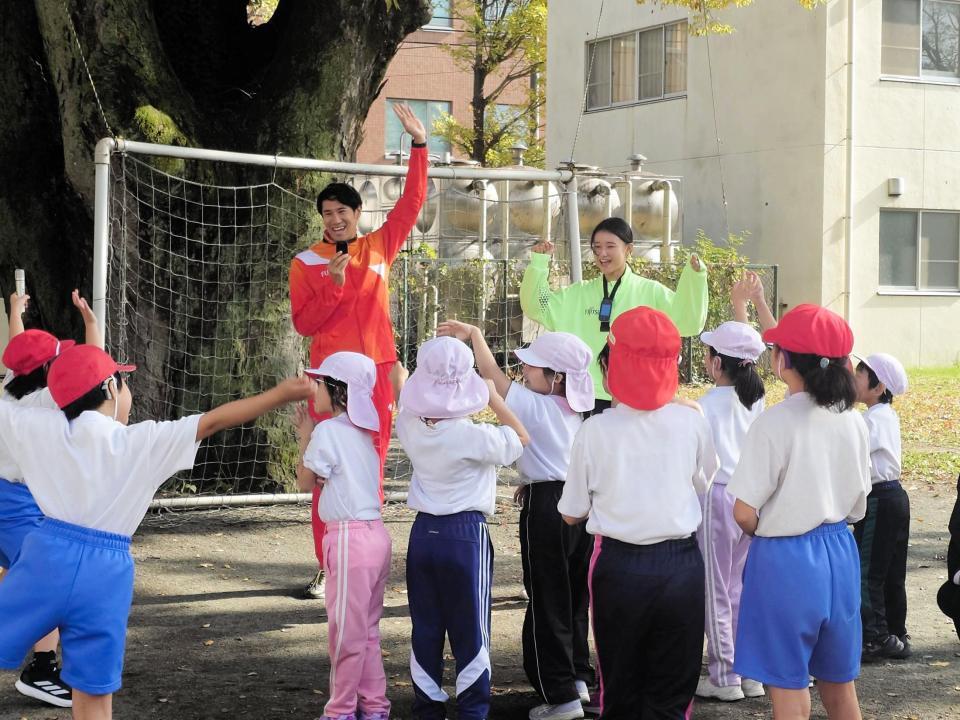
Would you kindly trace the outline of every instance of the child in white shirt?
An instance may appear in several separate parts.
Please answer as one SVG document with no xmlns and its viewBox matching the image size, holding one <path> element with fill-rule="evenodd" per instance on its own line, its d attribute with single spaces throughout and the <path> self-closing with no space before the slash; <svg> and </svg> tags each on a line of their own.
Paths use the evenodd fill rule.
<svg viewBox="0 0 960 720">
<path fill-rule="evenodd" d="M 773 701 L 775 717 L 809 718 L 810 709 L 809 676 L 817 678 L 820 696 L 831 720 L 860 718 L 854 681 L 859 673 L 861 638 L 859 615 L 859 562 L 856 545 L 846 524 L 863 518 L 869 486 L 869 447 L 866 427 L 859 413 L 850 412 L 857 396 L 848 356 L 853 344 L 852 332 L 841 317 L 822 307 L 801 304 L 783 316 L 777 326 L 764 332 L 764 341 L 774 344 L 771 363 L 790 391 L 789 398 L 762 413 L 750 427 L 727 492 L 737 498 L 733 515 L 744 532 L 754 536 L 746 562 L 737 635 L 734 672 L 764 682 Z"/>
<path fill-rule="evenodd" d="M 568 523 L 586 522 L 586 531 L 596 537 L 588 577 L 600 682 L 600 717 L 611 720 L 631 720 L 638 717 L 689 717 L 699 676 L 703 646 L 705 588 L 703 560 L 694 535 L 701 521 L 700 499 L 716 470 L 717 461 L 709 426 L 699 410 L 672 401 L 678 386 L 679 332 L 665 313 L 639 306 L 614 319 L 608 341 L 609 353 L 601 353 L 600 362 L 607 388 L 615 403 L 612 408 L 585 421 L 575 439 L 568 474 L 558 508 Z"/>
<path fill-rule="evenodd" d="M 366 720 L 389 720 L 390 704 L 386 697 L 386 681 L 380 644 L 379 622 L 382 614 L 384 591 L 390 573 L 391 539 L 381 520 L 379 488 L 380 460 L 373 440 L 379 429 L 379 418 L 371 396 L 378 376 L 372 359 L 354 352 L 338 352 L 327 357 L 318 368 L 304 371 L 317 380 L 313 405 L 314 415 L 332 414 L 329 418 L 315 424 L 306 408 L 299 408 L 296 418 L 302 458 L 296 472 L 300 491 L 309 493 L 318 484 L 321 488 L 317 511 L 326 528 L 322 544 L 327 578 L 328 650 L 331 664 L 329 697 L 322 720 L 339 720 L 345 717 Z"/>
<path fill-rule="evenodd" d="M 73 340 L 60 340 L 45 331 L 37 329 L 24 330 L 22 316 L 29 303 L 30 295 L 11 295 L 8 307 L 9 341 L 3 355 L 3 363 L 8 370 L 0 402 L 8 402 L 19 408 L 32 407 L 57 408 L 47 388 L 47 375 L 50 364 L 62 351 L 75 344 Z M 43 521 L 43 515 L 32 496 L 15 461 L 4 452 L 0 443 L 0 568 L 8 568 L 18 556 L 24 540 Z M 72 689 L 61 678 L 56 653 L 59 642 L 59 630 L 55 629 L 35 644 L 33 657 L 20 675 L 15 686 L 20 693 L 58 707 L 72 707 Z M 97 321 L 86 301 L 74 289 L 72 299 L 84 322 L 86 343 L 96 345 L 102 342 Z"/>
<path fill-rule="evenodd" d="M 866 515 L 853 528 L 860 554 L 861 574 L 861 616 L 863 624 L 862 662 L 872 662 L 884 659 L 905 659 L 912 654 L 905 624 L 907 609 L 905 582 L 910 520 L 910 505 L 907 493 L 900 483 L 901 461 L 901 442 L 899 418 L 892 405 L 893 397 L 906 391 L 908 382 L 906 373 L 901 363 L 891 355 L 877 352 L 858 363 L 855 375 L 858 401 L 867 406 L 863 416 L 869 431 L 872 487 L 867 500 Z"/>
<path fill-rule="evenodd" d="M 734 644 L 742 587 L 742 575 L 750 540 L 735 522 L 733 515 L 734 498 L 727 492 L 727 484 L 739 460 L 741 443 L 754 419 L 763 411 L 765 388 L 755 366 L 765 347 L 759 333 L 744 322 L 731 321 L 701 335 L 701 341 L 707 346 L 704 355 L 705 370 L 716 385 L 698 400 L 710 427 L 721 465 L 710 488 L 702 498 L 703 521 L 697 535 L 706 568 L 706 624 L 708 676 L 701 679 L 697 689 L 697 696 L 729 701 L 761 696 L 765 693 L 760 683 L 737 675 L 734 671 Z"/>
<path fill-rule="evenodd" d="M 66 348 L 52 364 L 48 376 L 49 391 L 60 410 L 41 408 L 14 410 L 0 402 L 0 438 L 21 469 L 26 482 L 46 519 L 25 540 L 19 557 L 0 586 L 0 668 L 16 667 L 32 643 L 56 627 L 62 628 L 63 678 L 73 687 L 73 709 L 75 718 L 107 720 L 112 716 L 112 694 L 120 689 L 127 621 L 133 590 L 133 561 L 129 551 L 130 539 L 146 512 L 154 493 L 172 474 L 192 467 L 200 441 L 217 431 L 247 422 L 284 404 L 309 397 L 314 389 L 306 378 L 288 380 L 262 394 L 222 405 L 207 413 L 166 422 L 146 421 L 127 426 L 133 396 L 121 375 L 135 368 L 117 365 L 105 352 L 90 344 Z"/>
<path fill-rule="evenodd" d="M 530 720 L 573 720 L 584 716 L 582 703 L 590 700 L 589 687 L 594 681 L 594 671 L 590 664 L 587 574 L 592 543 L 583 525 L 566 525 L 557 509 L 568 467 L 574 438 L 582 423 L 581 413 L 594 409 L 594 390 L 589 368 L 594 360 L 589 347 L 576 336 L 562 332 L 546 332 L 515 354 L 522 361 L 523 385 L 510 380 L 497 363 L 479 328 L 455 321 L 447 321 L 438 327 L 438 334 L 472 342 L 480 376 L 491 381 L 530 433 L 531 439 L 517 463 L 522 484 L 516 496 L 521 504 L 519 527 L 524 585 L 529 597 L 522 630 L 523 664 L 528 679 L 544 703 L 530 710 Z"/>
<path fill-rule="evenodd" d="M 490 716 L 490 612 L 493 554 L 485 517 L 495 512 L 496 466 L 514 463 L 529 440 L 524 427 L 499 396 L 492 382 L 485 383 L 473 370 L 473 355 L 464 343 L 451 337 L 439 337 L 426 342 L 418 350 L 416 369 L 402 387 L 396 427 L 398 437 L 413 466 L 407 505 L 418 511 L 408 542 L 406 573 L 409 608 L 412 624 L 410 665 L 415 694 L 413 717 L 419 720 L 443 720 L 447 695 L 442 689 L 444 636 L 448 636 L 455 659 L 458 717 L 467 720 L 484 720 Z M 469 417 L 489 405 L 503 426 L 472 422 Z"/>
</svg>

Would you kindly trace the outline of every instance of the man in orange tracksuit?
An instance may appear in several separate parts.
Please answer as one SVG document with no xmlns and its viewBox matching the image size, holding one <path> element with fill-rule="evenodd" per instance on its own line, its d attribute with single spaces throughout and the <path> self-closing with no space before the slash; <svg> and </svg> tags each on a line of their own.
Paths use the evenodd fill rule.
<svg viewBox="0 0 960 720">
<path fill-rule="evenodd" d="M 373 397 L 380 419 L 380 432 L 376 441 L 381 461 L 381 499 L 383 495 L 383 464 L 388 450 L 392 426 L 393 392 L 390 375 L 397 360 L 389 303 L 388 279 L 390 267 L 413 227 L 426 196 L 427 165 L 426 130 L 407 105 L 395 105 L 394 110 L 405 130 L 413 139 L 410 162 L 403 194 L 380 228 L 365 236 L 357 237 L 357 226 L 361 211 L 361 198 L 355 189 L 343 183 L 331 183 L 317 197 L 317 206 L 324 222 L 324 238 L 295 257 L 290 267 L 290 292 L 294 327 L 302 335 L 311 337 L 310 360 L 312 367 L 318 367 L 327 356 L 340 351 L 353 351 L 369 356 L 377 364 L 377 380 Z M 320 489 L 314 488 L 311 517 L 320 571 L 305 591 L 308 597 L 323 598 L 322 540 L 325 528 L 316 511 Z M 338 252 L 337 244 L 345 244 L 346 252 Z"/>
</svg>

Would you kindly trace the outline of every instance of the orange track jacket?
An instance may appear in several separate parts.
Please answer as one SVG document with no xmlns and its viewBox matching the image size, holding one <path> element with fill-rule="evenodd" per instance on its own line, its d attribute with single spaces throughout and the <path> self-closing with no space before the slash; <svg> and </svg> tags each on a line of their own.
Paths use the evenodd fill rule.
<svg viewBox="0 0 960 720">
<path fill-rule="evenodd" d="M 344 286 L 340 287 L 331 278 L 327 265 L 336 254 L 335 245 L 324 241 L 318 242 L 295 257 L 291 264 L 289 277 L 293 324 L 299 334 L 311 337 L 310 362 L 316 368 L 327 356 L 340 351 L 360 352 L 370 357 L 375 363 L 394 362 L 397 357 L 390 311 L 388 284 L 390 267 L 413 227 L 426 196 L 427 178 L 427 149 L 417 147 L 412 150 L 404 191 L 382 226 L 372 233 L 359 237 L 349 245 L 350 260 L 346 268 Z"/>
</svg>

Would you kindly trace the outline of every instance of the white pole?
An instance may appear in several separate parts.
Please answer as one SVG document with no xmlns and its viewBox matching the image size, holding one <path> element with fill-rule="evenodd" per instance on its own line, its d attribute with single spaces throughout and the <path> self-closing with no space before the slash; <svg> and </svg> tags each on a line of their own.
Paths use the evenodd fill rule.
<svg viewBox="0 0 960 720">
<path fill-rule="evenodd" d="M 111 138 L 104 138 L 97 143 L 95 150 L 95 190 L 93 276 L 92 298 L 92 309 L 101 328 L 101 343 L 105 337 L 109 236 L 110 226 L 109 219 L 110 197 L 110 168 L 111 154 L 117 143 Z"/>
<path fill-rule="evenodd" d="M 193 509 L 214 508 L 228 506 L 283 505 L 290 504 L 311 503 L 312 493 L 279 493 L 275 494 L 223 495 L 154 499 L 149 506 L 149 510 L 174 509 Z M 407 498 L 407 492 L 390 492 L 385 495 L 384 503 L 405 502 Z"/>
<path fill-rule="evenodd" d="M 552 230 L 552 217 L 550 205 L 550 198 L 551 182 L 543 182 L 543 224 L 542 237 L 545 241 L 550 239 Z"/>
<path fill-rule="evenodd" d="M 116 150 L 121 152 L 154 156 L 172 157 L 187 160 L 203 160 L 216 162 L 239 163 L 287 169 L 312 170 L 347 175 L 354 174 L 405 177 L 409 168 L 405 166 L 364 164 L 270 155 L 253 154 L 146 143 L 119 139 L 116 143 Z M 570 170 L 547 171 L 527 168 L 499 169 L 460 167 L 431 167 L 428 171 L 428 177 L 447 179 L 482 179 L 492 181 L 508 180 L 525 181 L 552 181 L 567 182 L 573 176 Z"/>
<path fill-rule="evenodd" d="M 570 266 L 571 281 L 575 283 L 582 281 L 582 266 L 578 209 L 578 185 L 577 178 L 574 174 L 566 184 L 567 230 L 570 254 Z"/>
<path fill-rule="evenodd" d="M 510 180 L 505 180 L 501 183 L 500 208 L 500 224 L 501 246 L 501 259 L 505 261 L 509 259 L 510 250 L 509 245 L 510 221 L 509 215 L 510 211 L 509 197 L 510 191 Z"/>
<path fill-rule="evenodd" d="M 663 203 L 663 223 L 664 227 L 661 251 L 661 263 L 672 262 L 673 258 L 672 235 L 672 183 L 668 180 L 661 180 L 660 185 L 664 194 Z"/>
<path fill-rule="evenodd" d="M 844 309 L 844 318 L 850 323 L 852 306 L 853 262 L 854 198 L 854 163 L 855 159 L 854 140 L 855 108 L 855 66 L 856 0 L 848 0 L 847 10 L 848 16 L 847 96 L 846 178 L 845 266 Z"/>
</svg>

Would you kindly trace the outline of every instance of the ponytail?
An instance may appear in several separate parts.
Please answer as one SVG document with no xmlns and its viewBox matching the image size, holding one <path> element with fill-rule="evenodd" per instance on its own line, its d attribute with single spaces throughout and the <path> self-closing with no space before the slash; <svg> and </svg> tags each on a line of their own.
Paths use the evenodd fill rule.
<svg viewBox="0 0 960 720">
<path fill-rule="evenodd" d="M 820 407 L 836 407 L 841 411 L 846 411 L 853 407 L 857 397 L 855 380 L 849 368 L 849 357 L 825 358 L 815 354 L 803 354 L 788 352 L 781 348 L 781 352 L 786 356 L 787 366 L 792 368 L 803 378 L 804 388 Z"/>
<path fill-rule="evenodd" d="M 719 357 L 721 361 L 721 372 L 733 383 L 734 389 L 742 405 L 748 409 L 752 409 L 753 405 L 765 396 L 765 386 L 757 371 L 755 363 L 719 353 L 713 347 L 709 347 L 711 357 Z"/>
</svg>

